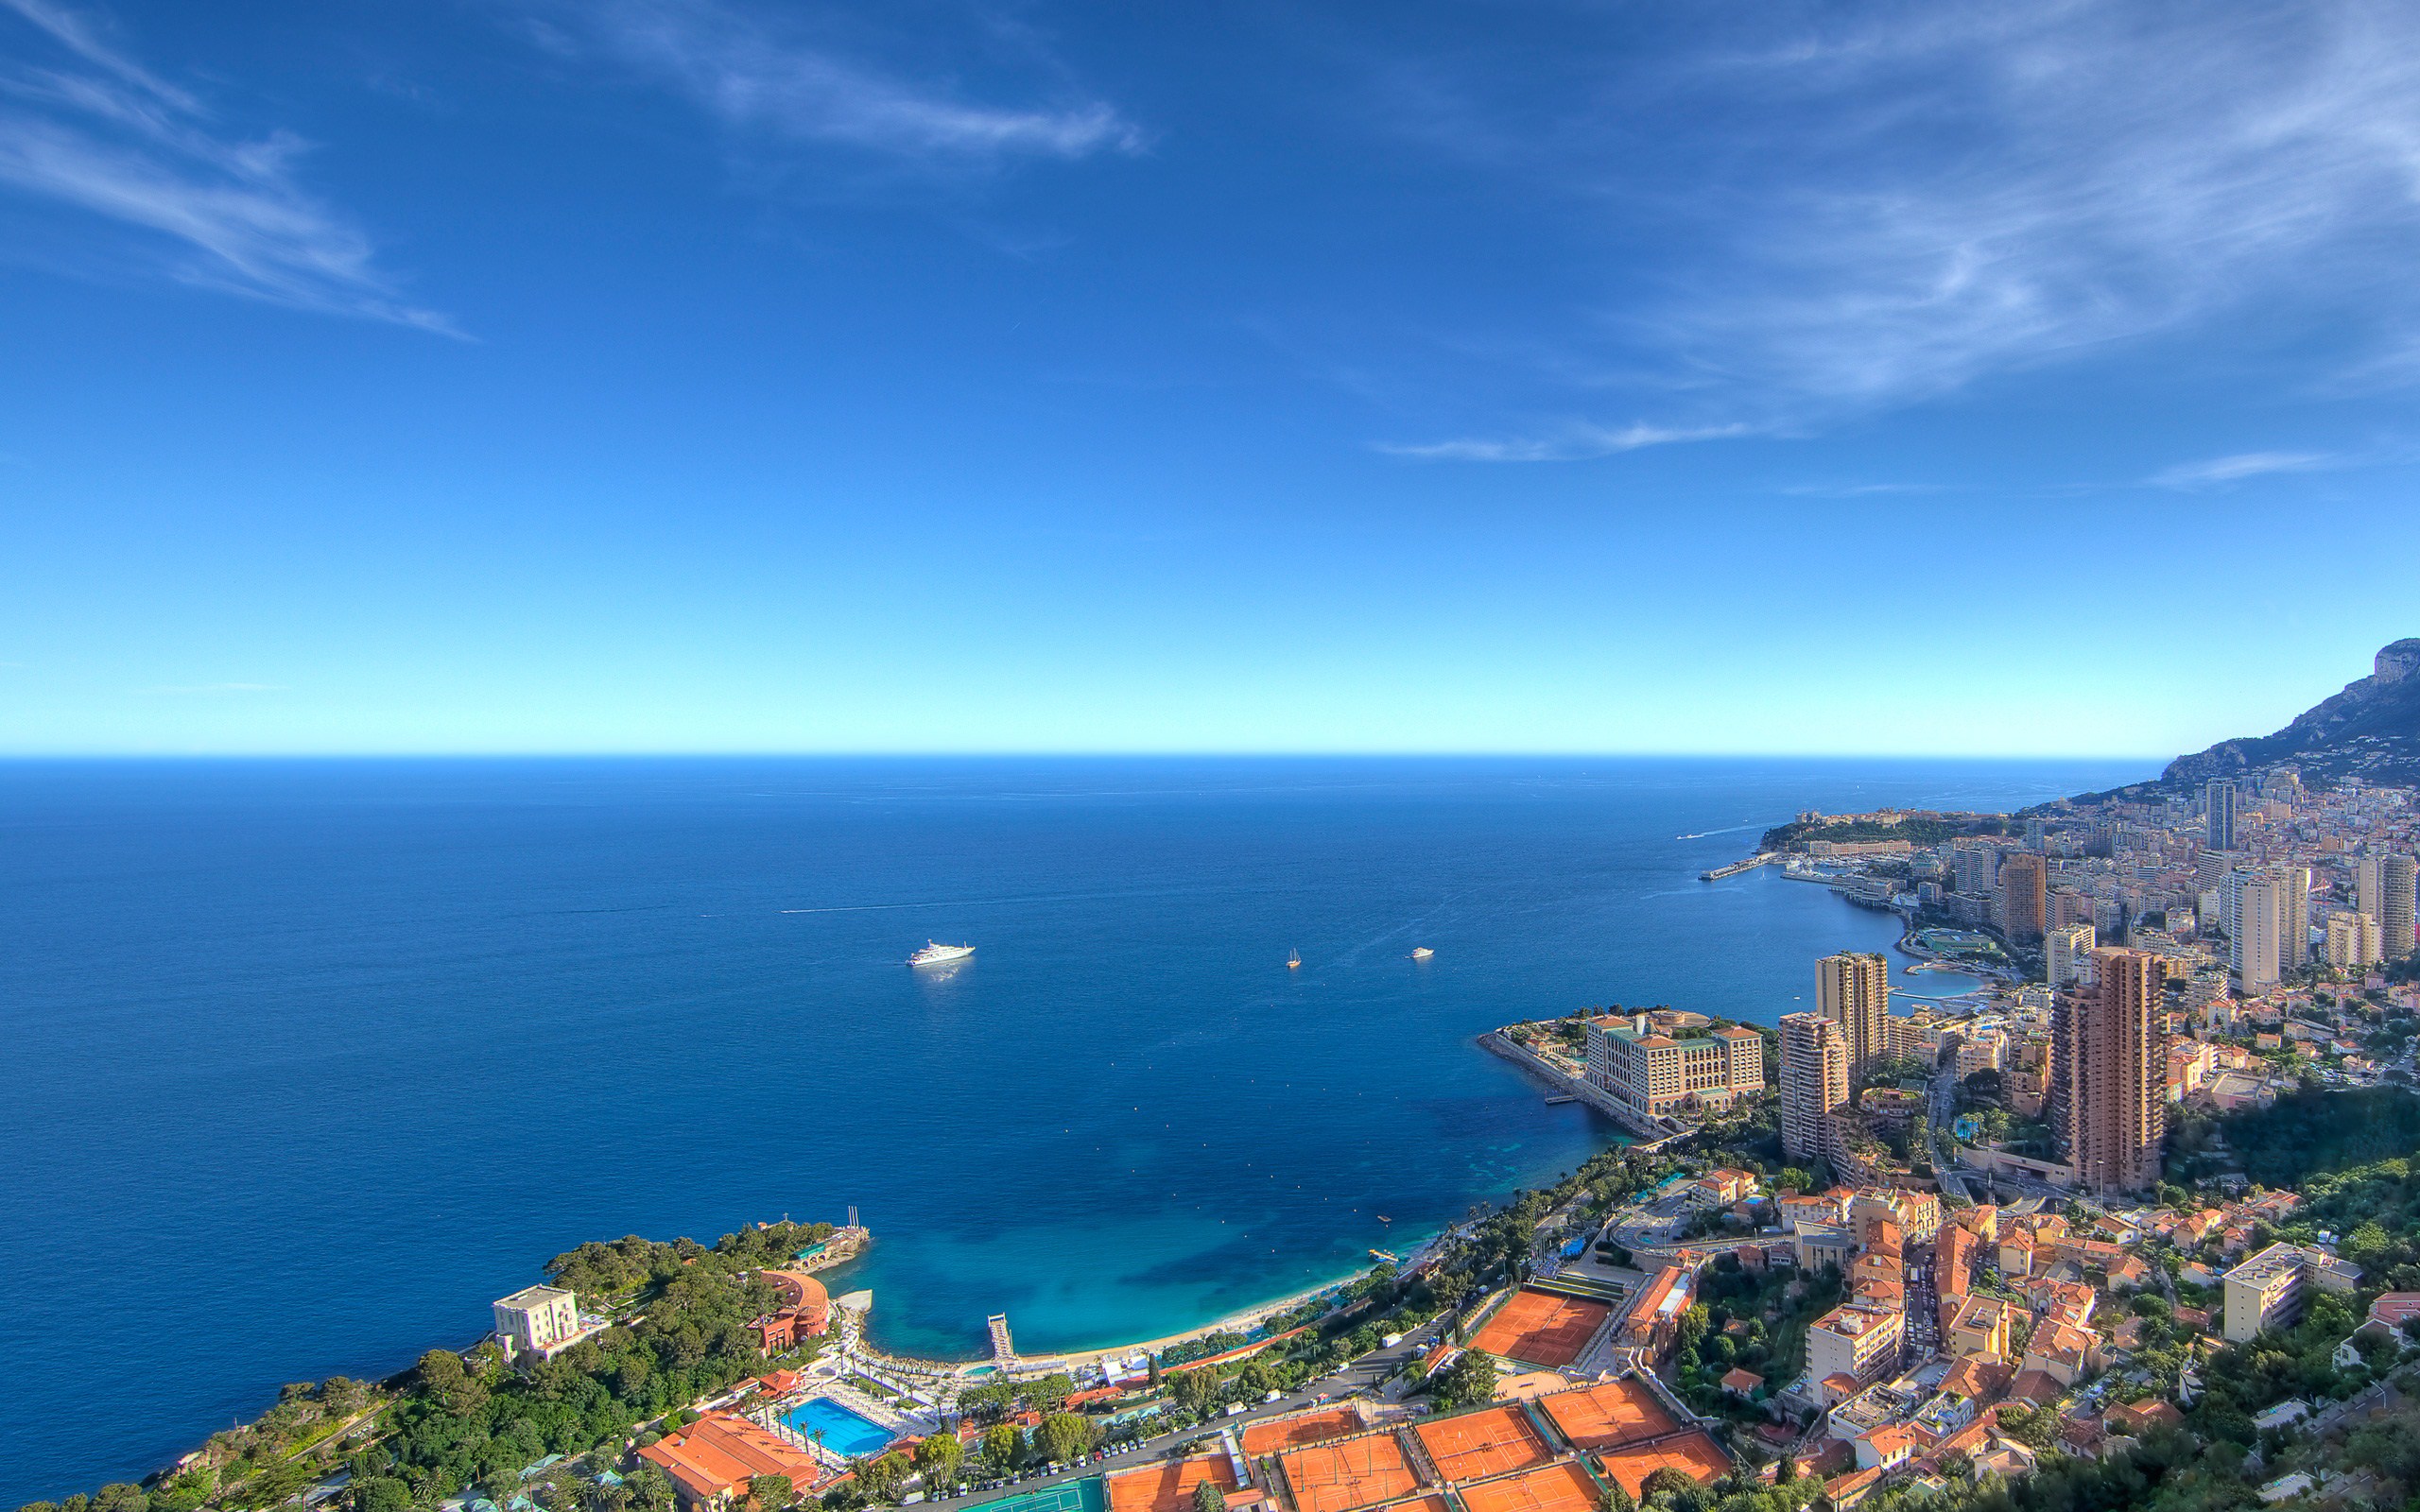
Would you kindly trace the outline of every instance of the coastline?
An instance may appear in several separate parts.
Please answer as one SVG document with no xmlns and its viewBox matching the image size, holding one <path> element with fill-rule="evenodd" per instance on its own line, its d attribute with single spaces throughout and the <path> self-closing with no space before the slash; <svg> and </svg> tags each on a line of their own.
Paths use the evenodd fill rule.
<svg viewBox="0 0 2420 1512">
<path fill-rule="evenodd" d="M 1246 1308 L 1200 1327 L 1147 1340 L 1102 1348 L 1018 1356 L 1021 1365 L 1038 1366 L 1046 1364 L 1085 1366 L 1140 1351 L 1156 1353 L 1173 1346 L 1227 1331 L 1248 1332 L 1271 1316 L 1288 1312 L 1364 1274 L 1357 1270 L 1294 1294 Z"/>
<path fill-rule="evenodd" d="M 1369 1267 L 1345 1270 L 1331 1279 L 1277 1297 L 1253 1303 L 1201 1325 L 1147 1339 L 1061 1350 L 1020 1352 L 1014 1357 L 1018 1370 L 1085 1366 L 1141 1351 L 1156 1354 L 1167 1349 L 1223 1332 L 1249 1332 L 1273 1316 L 1287 1313 L 1362 1277 Z M 939 1360 L 895 1353 L 860 1332 L 860 1348 L 874 1358 L 926 1367 L 940 1366 L 956 1375 L 996 1363 L 991 1357 L 979 1355 L 959 1360 Z M 1433 1235 L 1410 1248 L 1407 1259 L 1413 1263 L 1442 1235 Z"/>
<path fill-rule="evenodd" d="M 1261 1287 L 1237 1287 L 1229 1291 L 1224 1298 L 1233 1303 L 1218 1316 L 1179 1328 L 1167 1328 L 1167 1312 L 1184 1312 L 1197 1317 L 1201 1315 L 1191 1306 L 1184 1306 L 1181 1297 L 1166 1297 L 1173 1304 L 1161 1311 L 1141 1306 L 1120 1306 L 1114 1316 L 1102 1316 L 1109 1326 L 1101 1331 L 1060 1331 L 1047 1325 L 1046 1318 L 1033 1318 L 1033 1338 L 1028 1347 L 1036 1349 L 1036 1356 L 1076 1362 L 1101 1360 L 1109 1355 L 1130 1355 L 1137 1349 L 1165 1349 L 1227 1328 L 1247 1328 L 1291 1304 L 1296 1304 L 1324 1288 L 1322 1280 L 1332 1285 L 1358 1274 L 1354 1270 L 1344 1270 L 1350 1261 L 1357 1261 L 1357 1248 L 1361 1247 L 1357 1243 L 1352 1251 L 1334 1253 L 1334 1263 L 1339 1263 L 1339 1273 L 1321 1279 L 1316 1270 L 1323 1270 L 1323 1265 L 1306 1265 L 1306 1270 L 1312 1270 L 1312 1278 L 1302 1278 L 1302 1270 L 1295 1270 L 1295 1275 L 1267 1275 L 1268 1292 L 1261 1292 Z M 1274 992 L 1291 992 L 1298 995 L 1322 991 L 1325 996 L 1320 1002 L 1333 1001 L 1340 1009 L 1367 1009 L 1367 1004 L 1384 1004 L 1390 1014 L 1402 1014 L 1401 1023 L 1407 1031 L 1413 1031 L 1426 1022 L 1416 1012 L 1446 1021 L 1457 1017 L 1457 998 L 1447 993 L 1447 987 L 1459 987 L 1463 997 L 1494 997 L 1510 992 L 1527 992 L 1527 977 L 1508 977 L 1497 958 L 1514 958 L 1522 963 L 1532 963 L 1536 960 L 1554 960 L 1550 954 L 1526 954 L 1512 948 L 1526 937 L 1499 931 L 1495 936 L 1488 936 L 1488 954 L 1481 955 L 1476 946 L 1468 951 L 1440 951 L 1440 960 L 1448 960 L 1444 968 L 1431 968 L 1426 977 L 1421 977 L 1423 991 L 1438 995 L 1433 1003 L 1426 997 L 1408 997 L 1383 979 L 1385 972 L 1409 970 L 1396 967 L 1390 954 L 1364 973 L 1370 980 L 1345 975 L 1345 968 L 1338 968 L 1327 974 L 1337 979 L 1319 982 L 1287 982 Z M 949 1362 L 949 1369 L 959 1369 L 982 1363 L 982 1349 L 977 1339 L 950 1331 L 934 1331 L 932 1323 L 947 1324 L 973 1315 L 973 1321 L 980 1321 L 980 1293 L 990 1288 L 990 1283 L 978 1278 L 977 1287 L 958 1287 L 934 1297 L 920 1287 L 915 1296 L 903 1287 L 899 1280 L 913 1267 L 881 1267 L 881 1276 L 874 1270 L 839 1270 L 839 1275 L 853 1280 L 835 1280 L 833 1293 L 858 1284 L 871 1284 L 891 1303 L 876 1314 L 876 1331 L 881 1331 L 881 1323 L 896 1320 L 912 1327 L 912 1338 L 900 1339 L 900 1355 L 919 1355 L 934 1362 Z M 1829 915 L 1850 915 L 1841 904 L 1782 897 L 1779 885 L 1765 886 L 1763 883 L 1779 883 L 1779 878 L 1744 878 L 1749 883 L 1757 883 L 1750 905 L 1735 912 L 1745 917 L 1745 924 L 1737 924 L 1740 932 L 1750 932 L 1750 941 L 1766 954 L 1773 942 L 1767 935 L 1770 929 L 1777 929 L 1772 919 L 1781 919 L 1781 927 L 1806 914 L 1821 918 L 1819 926 L 1801 926 L 1801 934 L 1826 934 L 1833 931 Z M 772 1208 L 794 1204 L 797 1196 L 787 1191 L 775 1191 L 771 1198 L 753 1194 L 749 1191 L 722 1191 L 729 1182 L 714 1186 L 714 1180 L 700 1180 L 706 1189 L 696 1201 L 724 1212 L 769 1212 Z M 596 1230 L 602 1237 L 623 1227 L 671 1235 L 685 1230 L 680 1225 L 680 1217 L 666 1217 L 653 1211 L 653 1196 L 642 1186 L 623 1194 L 631 1204 L 631 1216 Z M 850 1165 L 850 1179 L 845 1195 L 869 1202 L 869 1210 L 878 1210 L 888 1188 L 882 1183 L 898 1178 L 898 1174 L 875 1161 L 862 1161 Z M 414 1287 L 427 1289 L 441 1282 L 448 1282 L 448 1306 L 458 1306 L 463 1297 L 499 1295 L 513 1284 L 510 1280 L 499 1280 L 489 1289 L 464 1289 L 479 1285 L 479 1278 L 472 1278 L 468 1283 L 451 1276 L 441 1264 L 414 1271 Z M 1571 1120 L 1529 1118 L 1526 1107 L 1537 1100 L 1531 1092 L 1528 1097 L 1517 1094 L 1500 1099 L 1506 1108 L 1523 1116 L 1515 1121 L 1525 1140 L 1540 1140 L 1537 1154 L 1547 1157 L 1557 1147 L 1543 1143 L 1554 1130 L 1554 1125 L 1581 1125 L 1581 1120 Z M 52 1464 L 24 1459 L 16 1454 L 0 1454 L 0 1461 L 15 1461 L 9 1468 L 9 1478 L 28 1475 L 35 1491 L 46 1487 L 73 1487 L 78 1481 L 71 1481 Z M 1783 1007 L 1789 993 L 1798 990 L 1798 965 L 1792 964 L 1786 982 L 1776 975 L 1771 985 L 1759 986 L 1759 976 L 1746 971 L 1740 971 L 1740 981 L 1749 987 L 1757 987 L 1756 1002 L 1770 1002 Z M 377 1365 L 392 1360 L 389 1369 L 402 1369 L 422 1348 L 425 1348 L 431 1335 L 411 1330 L 412 1336 L 389 1346 L 393 1352 L 383 1352 Z M 999 1023 L 1003 1014 L 973 1015 L 974 999 L 952 999 L 945 1006 L 962 1016 L 970 1033 L 980 1033 L 981 1023 Z M 184 1434 L 152 1456 L 139 1448 L 148 1464 L 161 1464 L 200 1441 L 200 1431 L 198 1426 L 188 1438 Z M 506 1265 L 521 1265 L 520 1248 L 528 1248 L 525 1244 L 502 1244 L 496 1247 L 508 1251 L 501 1261 L 493 1261 L 492 1265 L 498 1275 L 518 1275 L 518 1270 L 506 1270 Z M 1069 1340 L 1086 1340 L 1086 1348 L 1077 1348 L 1053 1355 L 1044 1355 L 1036 1346 L 1047 1334 Z M 1659 960 L 1643 960 L 1637 972 L 1647 984 L 1635 990 L 1650 997 L 1668 991 L 1654 983 Z M 1441 1036 L 1446 1057 L 1466 1058 L 1466 1031 L 1452 1034 L 1452 1028 L 1447 1028 L 1447 1036 Z M 1388 1202 L 1389 1212 L 1406 1211 L 1406 1217 L 1416 1217 L 1426 1206 L 1432 1212 L 1460 1213 L 1460 1205 L 1417 1205 L 1408 1209 L 1397 1202 Z M 1379 1091 L 1379 1080 L 1392 1087 L 1402 1082 L 1396 1062 L 1387 1062 L 1383 1074 L 1373 1081 L 1373 1093 Z M 177 1413 L 164 1409 L 159 1420 L 167 1425 L 162 1433 L 176 1433 Z M 1548 1162 L 1541 1170 L 1549 1175 L 1559 1163 L 1570 1163 L 1570 1159 L 1581 1159 L 1581 1152 L 1573 1152 L 1570 1156 Z M 898 1239 L 905 1234 L 905 1218 L 888 1228 L 891 1239 Z M 38 1377 L 42 1360 L 29 1360 L 26 1364 L 26 1380 Z M 1412 1187 L 1424 1192 L 1448 1184 L 1435 1180 L 1423 1180 Z M 1675 860 L 1675 873 L 1693 862 L 1695 857 L 1681 853 Z M 1491 1076 L 1479 1076 L 1471 1091 L 1486 1093 Z M 1280 1125 L 1280 1131 L 1290 1137 L 1301 1137 L 1295 1125 Z M 1556 997 L 1556 1002 L 1583 1002 L 1578 995 L 1566 992 Z M 1142 1338 L 1140 1330 L 1153 1327 L 1162 1328 L 1162 1334 Z M 963 998 L 974 977 L 961 977 L 958 986 Z M 896 966 L 894 954 L 884 958 L 887 972 Z M 1440 927 L 1431 931 L 1452 946 L 1452 940 Z M 133 1473 L 139 1464 L 126 1464 L 126 1468 L 112 1473 Z M 61 1465 L 71 1455 L 63 1449 L 55 1453 Z M 1315 1218 L 1319 1217 L 1316 1196 L 1308 1201 Z M 1434 1079 L 1412 1082 L 1424 1088 L 1439 1083 Z M 1505 1070 L 1510 1070 L 1500 1057 L 1487 1057 Z M 1002 992 L 1002 998 L 1016 1002 L 1015 992 Z M 552 1223 L 559 1215 L 548 1212 L 540 1216 Z M 217 1418 L 217 1425 L 223 1426 L 233 1415 L 230 1407 L 230 1418 Z M 84 1454 L 90 1447 L 77 1447 L 72 1454 Z M 989 985 L 999 990 L 998 972 L 994 970 L 994 981 Z M 1547 1127 L 1547 1136 L 1532 1131 L 1535 1127 Z M 1345 1014 L 1336 1014 L 1336 1021 L 1351 1021 Z M 873 1340 L 866 1340 L 866 1348 L 879 1348 Z M 1092 1343 L 1092 1340 L 1118 1340 L 1118 1343 Z M 1539 975 L 1554 977 L 1552 971 L 1542 971 Z M 44 1438 L 41 1449 L 54 1449 Z M 1850 924 L 1839 924 L 1842 932 L 1849 932 Z M 1374 1243 L 1389 1246 L 1389 1241 L 1378 1239 Z M 1410 1070 L 1423 1070 L 1420 1064 L 1410 1064 Z M 1296 1197 L 1297 1211 L 1305 1201 Z M 283 1374 L 303 1374 L 296 1368 Z M 1370 1261 L 1360 1261 L 1360 1267 L 1370 1266 Z M 1488 1178 L 1495 1178 L 1495 1171 L 1488 1171 Z M 1677 828 L 1697 828 L 1697 825 L 1677 825 Z M 1814 943 L 1829 943 L 1829 938 L 1821 938 Z M 1804 893 L 1794 887 L 1785 893 Z M 1881 949 L 1879 941 L 1867 949 Z M 1581 1113 L 1577 1107 L 1564 1113 Z M 1340 1191 L 1340 1188 L 1323 1188 L 1323 1191 Z M 866 1278 L 866 1282 L 856 1282 L 856 1278 Z M 98 1447 L 104 1452 L 114 1452 L 108 1447 Z M 1403 1040 L 1410 1040 L 1410 1033 L 1406 1033 Z M 931 1301 L 939 1301 L 939 1309 L 934 1309 Z M 1815 902 L 1815 907 L 1806 907 L 1806 902 Z M 268 1405 L 266 1395 L 259 1405 Z M 1597 1130 L 1600 1138 L 1608 1130 Z M 762 1180 L 762 1174 L 755 1174 L 756 1180 Z M 1292 1108 L 1301 1103 L 1287 1103 Z M 822 1280 L 833 1280 L 829 1272 Z M 1866 932 L 1857 932 L 1860 939 Z M 1396 1023 L 1396 1019 L 1389 1019 L 1389 1023 Z M 925 1348 L 917 1348 L 917 1343 L 925 1343 Z M 1462 972 L 1459 983 L 1456 972 Z M 575 1235 L 581 1228 L 571 1228 Z M 527 1280 L 541 1280 L 534 1275 Z M 1629 974 L 1623 980 L 1629 986 Z M 239 1409 L 246 1403 L 234 1403 Z M 1744 894 L 1751 888 L 1740 888 Z M 1204 1301 L 1215 1301 L 1214 1296 Z M 707 1178 L 715 1175 L 710 1170 Z"/>
</svg>

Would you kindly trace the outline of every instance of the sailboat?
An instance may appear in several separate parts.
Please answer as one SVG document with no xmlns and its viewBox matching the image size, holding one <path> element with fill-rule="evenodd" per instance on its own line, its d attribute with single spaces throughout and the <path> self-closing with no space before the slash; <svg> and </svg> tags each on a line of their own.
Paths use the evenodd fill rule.
<svg viewBox="0 0 2420 1512">
<path fill-rule="evenodd" d="M 1288 958 L 1287 963 L 1288 970 L 1297 970 L 1303 965 L 1298 950 L 1289 949 Z"/>
</svg>

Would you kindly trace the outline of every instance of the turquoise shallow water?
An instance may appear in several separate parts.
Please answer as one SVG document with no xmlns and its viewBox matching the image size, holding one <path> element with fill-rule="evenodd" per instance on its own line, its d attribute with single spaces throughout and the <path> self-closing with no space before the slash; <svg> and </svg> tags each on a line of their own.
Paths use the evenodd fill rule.
<svg viewBox="0 0 2420 1512">
<path fill-rule="evenodd" d="M 16 1064 L 1 1114 L 0 1219 L 16 1241 L 0 1345 L 0 1506 L 149 1470 L 299 1379 L 392 1372 L 434 1342 L 466 1343 L 550 1255 L 594 1236 L 717 1236 L 755 1218 L 865 1216 L 878 1241 L 833 1287 L 873 1289 L 876 1339 L 908 1350 L 974 1356 L 993 1311 L 1034 1351 L 1160 1335 L 1336 1277 L 1487 1200 L 1568 1169 L 1611 1133 L 1579 1106 L 1556 1107 L 1470 1040 L 1494 1023 L 1591 1005 L 1668 1003 L 1767 1022 L 1808 997 L 1815 954 L 1886 944 L 1893 921 L 1765 870 L 1709 886 L 1695 880 L 1802 806 L 2014 804 L 2142 776 L 2128 764 L 1167 761 L 22 764 L 0 768 L 0 1001 Z M 910 971 L 903 959 L 930 937 L 978 946 L 957 972 Z M 108 1401 L 60 1434 L 60 1404 Z"/>
</svg>

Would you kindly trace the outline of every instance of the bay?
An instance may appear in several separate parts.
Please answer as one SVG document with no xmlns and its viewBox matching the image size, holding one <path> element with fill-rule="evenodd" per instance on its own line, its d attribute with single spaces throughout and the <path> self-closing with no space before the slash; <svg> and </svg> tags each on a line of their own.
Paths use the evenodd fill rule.
<svg viewBox="0 0 2420 1512">
<path fill-rule="evenodd" d="M 13 1253 L 0 1334 L 0 1506 L 144 1474 L 302 1378 L 383 1375 L 484 1330 L 488 1300 L 537 1279 L 546 1258 L 590 1237 L 717 1235 L 757 1219 L 865 1217 L 878 1242 L 836 1285 L 873 1289 L 878 1341 L 921 1354 L 977 1354 L 986 1314 L 1005 1311 L 1029 1352 L 1162 1335 L 1339 1276 L 1486 1201 L 1564 1172 L 1617 1132 L 1578 1106 L 1557 1107 L 1471 1040 L 1495 1023 L 1589 1005 L 1669 1004 L 1768 1023 L 1809 999 L 1816 954 L 1887 946 L 1896 923 L 1768 870 L 1710 885 L 1695 880 L 1802 807 L 2010 807 L 2148 775 L 2139 761 L 1005 760 L 22 763 L 0 766 L 0 1017 L 12 1050 L 0 1206 Z M 977 946 L 958 971 L 911 971 L 904 957 L 929 939 Z"/>
</svg>

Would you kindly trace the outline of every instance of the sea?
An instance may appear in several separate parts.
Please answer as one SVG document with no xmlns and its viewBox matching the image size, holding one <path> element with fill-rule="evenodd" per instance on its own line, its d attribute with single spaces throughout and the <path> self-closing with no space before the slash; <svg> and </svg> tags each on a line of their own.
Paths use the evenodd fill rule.
<svg viewBox="0 0 2420 1512">
<path fill-rule="evenodd" d="M 833 1286 L 872 1291 L 876 1342 L 926 1356 L 976 1357 L 997 1312 L 1028 1354 L 1160 1336 L 1342 1277 L 1485 1204 L 1568 1171 L 1620 1132 L 1474 1046 L 1492 1025 L 1590 1006 L 1668 1005 L 1765 1023 L 1811 1001 L 1815 956 L 1891 947 L 1896 921 L 1772 870 L 1700 883 L 1800 809 L 2004 808 L 2149 776 L 2152 763 L 1745 760 L 729 760 L 21 762 L 0 765 L 0 1017 L 9 1063 L 0 1160 L 0 1507 L 142 1475 L 273 1401 L 283 1382 L 394 1373 L 429 1348 L 476 1340 L 492 1299 L 541 1279 L 547 1259 L 589 1238 L 718 1236 L 757 1221 L 863 1218 L 875 1243 Z M 911 970 L 908 954 L 932 940 L 977 947 L 957 970 Z M 1967 984 L 1930 973 L 1900 980 L 1931 996 Z"/>
</svg>

